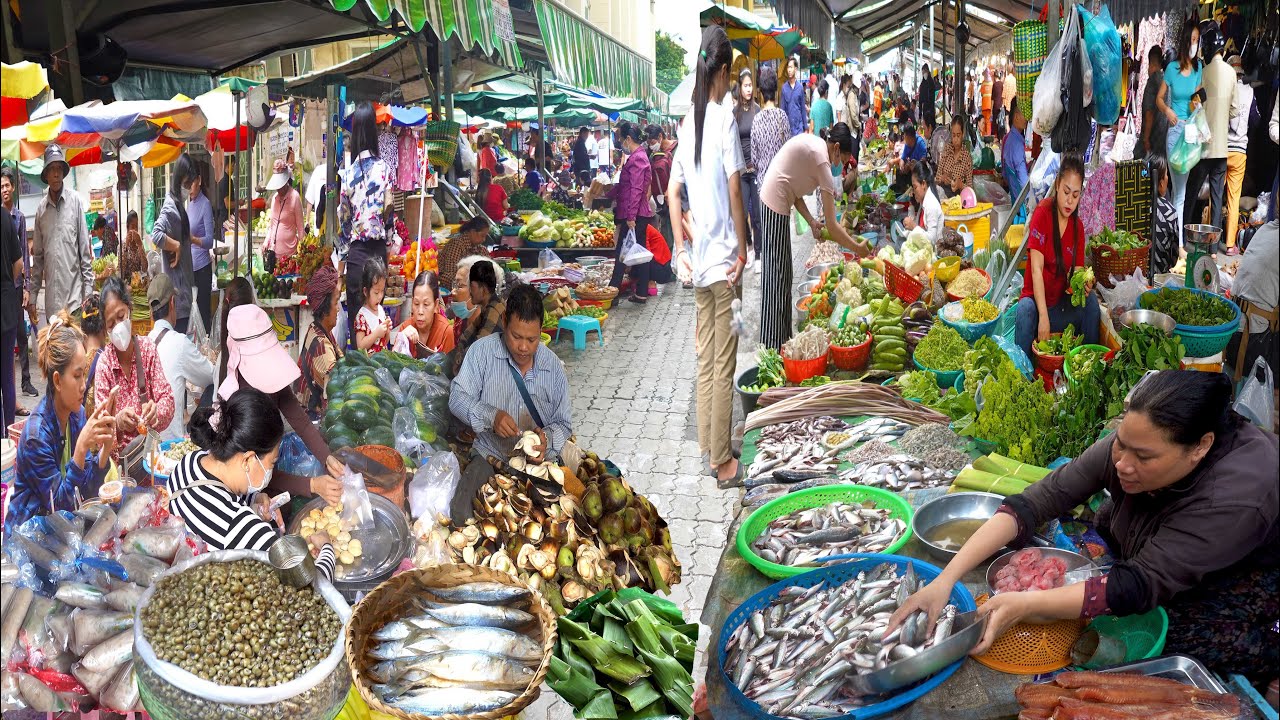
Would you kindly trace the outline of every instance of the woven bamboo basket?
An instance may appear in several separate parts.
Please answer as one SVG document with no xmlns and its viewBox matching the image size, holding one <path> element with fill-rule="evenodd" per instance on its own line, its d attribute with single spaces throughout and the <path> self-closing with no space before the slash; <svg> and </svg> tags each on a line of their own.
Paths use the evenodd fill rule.
<svg viewBox="0 0 1280 720">
<path fill-rule="evenodd" d="M 355 606 L 347 627 L 346 654 L 353 682 L 361 697 L 371 709 L 401 720 L 423 720 L 429 716 L 405 712 L 386 704 L 373 692 L 366 671 L 371 662 L 366 653 L 376 642 L 371 635 L 382 625 L 417 611 L 409 604 L 413 597 L 428 594 L 431 588 L 451 587 L 471 582 L 489 581 L 524 588 L 523 584 L 511 575 L 482 566 L 457 564 L 433 566 L 404 572 L 391 578 L 374 589 Z M 529 686 L 510 704 L 494 710 L 466 715 L 450 714 L 435 716 L 440 720 L 498 720 L 518 714 L 538 697 L 556 641 L 556 615 L 539 593 L 532 591 L 527 611 L 535 616 L 543 649 L 542 659 Z"/>
<path fill-rule="evenodd" d="M 618 293 L 617 288 L 610 287 L 598 292 L 591 292 L 579 290 L 574 290 L 577 297 L 582 299 L 598 301 L 611 300 L 617 297 Z"/>
</svg>

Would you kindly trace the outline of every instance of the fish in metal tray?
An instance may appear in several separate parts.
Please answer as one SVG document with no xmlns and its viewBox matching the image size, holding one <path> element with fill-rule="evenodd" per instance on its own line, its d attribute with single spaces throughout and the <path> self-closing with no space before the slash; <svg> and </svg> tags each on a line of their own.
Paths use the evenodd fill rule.
<svg viewBox="0 0 1280 720">
<path fill-rule="evenodd" d="M 725 674 L 750 699 L 771 715 L 806 720 L 846 715 L 876 699 L 865 696 L 858 678 L 910 658 L 950 637 L 957 609 L 949 604 L 931 627 L 924 612 L 913 614 L 891 633 L 886 633 L 888 619 L 922 584 L 911 566 L 903 574 L 887 562 L 842 583 L 824 581 L 812 587 L 787 587 L 766 607 L 754 612 L 732 633 L 726 647 Z"/>
</svg>

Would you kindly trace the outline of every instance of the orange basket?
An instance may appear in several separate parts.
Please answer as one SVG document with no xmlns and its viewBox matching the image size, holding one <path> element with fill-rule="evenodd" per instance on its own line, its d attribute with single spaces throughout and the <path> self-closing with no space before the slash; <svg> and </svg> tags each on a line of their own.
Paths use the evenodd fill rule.
<svg viewBox="0 0 1280 720">
<path fill-rule="evenodd" d="M 849 347 L 830 346 L 829 353 L 831 362 L 838 370 L 847 371 L 860 371 L 865 367 L 869 358 L 872 338 L 869 332 L 867 339 L 858 345 Z"/>
<path fill-rule="evenodd" d="M 1142 246 L 1124 251 L 1117 251 L 1109 245 L 1095 245 L 1090 249 L 1091 263 L 1098 282 L 1109 289 L 1113 287 L 1112 276 L 1127 276 L 1140 266 L 1144 271 L 1144 277 L 1150 277 L 1149 266 L 1150 241 Z"/>
<path fill-rule="evenodd" d="M 924 289 L 924 285 L 920 281 L 908 274 L 905 270 L 893 263 L 884 261 L 886 290 L 907 304 L 914 302 L 919 299 Z"/>
<path fill-rule="evenodd" d="M 1015 674 L 1036 674 L 1052 672 L 1072 664 L 1071 650 L 1084 631 L 1087 622 L 1080 619 L 1068 619 L 1045 624 L 1017 623 L 995 640 L 986 653 L 973 657 L 977 662 L 1000 672 Z M 975 599 L 979 607 L 990 598 L 984 593 Z"/>
<path fill-rule="evenodd" d="M 794 360 L 783 356 L 784 373 L 788 382 L 798 384 L 810 378 L 819 376 L 825 373 L 828 362 L 828 354 L 809 360 Z"/>
</svg>

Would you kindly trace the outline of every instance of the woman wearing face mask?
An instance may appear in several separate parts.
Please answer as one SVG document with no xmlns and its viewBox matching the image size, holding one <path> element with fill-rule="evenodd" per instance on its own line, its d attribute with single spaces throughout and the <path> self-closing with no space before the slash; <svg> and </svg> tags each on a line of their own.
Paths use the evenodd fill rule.
<svg viewBox="0 0 1280 720">
<path fill-rule="evenodd" d="M 1255 427 L 1231 409 L 1232 382 L 1222 373 L 1169 370 L 1148 377 L 1134 389 L 1119 428 L 1090 447 L 1081 456 L 1020 493 L 1006 498 L 1000 510 L 965 543 L 939 578 L 909 598 L 890 620 L 889 630 L 918 609 L 937 616 L 956 581 L 1005 547 L 1028 546 L 1035 528 L 1106 489 L 1111 495 L 1098 510 L 1096 526 L 1116 561 L 1103 575 L 1053 589 L 999 593 L 979 609 L 989 617 L 983 638 L 971 652 L 978 655 L 1016 622 L 1136 615 L 1162 606 L 1170 618 L 1165 652 L 1193 655 L 1221 674 L 1240 673 L 1254 679 L 1275 674 L 1280 648 L 1270 637 L 1280 606 L 1275 590 L 1280 573 L 1274 561 L 1280 511 L 1277 477 L 1277 437 Z"/>
<path fill-rule="evenodd" d="M 1167 156 L 1171 155 L 1178 139 L 1184 135 L 1186 127 L 1195 109 L 1200 103 L 1198 95 L 1202 90 L 1202 66 L 1199 60 L 1199 28 L 1195 17 L 1187 19 L 1178 36 L 1176 61 L 1168 64 L 1164 71 L 1164 83 L 1157 95 L 1156 106 L 1168 119 L 1168 132 L 1166 138 Z M 1184 200 L 1189 173 L 1176 173 L 1171 168 L 1172 194 L 1180 232 L 1183 225 Z"/>
<path fill-rule="evenodd" d="M 411 317 L 397 328 L 398 336 L 393 348 L 417 358 L 425 358 L 436 353 L 450 353 L 455 345 L 452 323 L 444 316 L 437 274 L 425 270 L 415 278 L 411 291 Z"/>
<path fill-rule="evenodd" d="M 295 393 L 312 421 L 318 421 L 323 417 L 327 404 L 326 388 L 330 373 L 343 354 L 333 335 L 340 304 L 338 292 L 338 274 L 332 266 L 326 263 L 315 271 L 307 283 L 307 302 L 313 313 L 313 321 L 305 335 L 298 363 L 301 375 L 294 385 Z"/>
<path fill-rule="evenodd" d="M 39 334 L 37 344 L 37 362 L 47 381 L 47 391 L 26 422 L 18 446 L 15 481 L 5 520 L 5 534 L 32 517 L 53 511 L 75 509 L 77 490 L 83 498 L 95 495 L 108 470 L 116 435 L 110 400 L 87 415 L 82 400 L 87 382 L 89 362 L 84 347 L 84 337 L 65 310 L 58 313 Z"/>
<path fill-rule="evenodd" d="M 192 307 L 192 288 L 194 284 L 191 226 L 185 203 L 190 196 L 198 174 L 196 164 L 190 155 L 185 154 L 178 158 L 169 188 L 151 233 L 152 244 L 162 250 L 162 271 L 170 275 L 176 294 L 177 322 L 173 325 L 176 331 L 183 334 L 187 333 Z"/>
<path fill-rule="evenodd" d="M 805 201 L 807 195 L 818 191 L 826 229 L 832 241 L 861 255 L 871 254 L 866 242 L 853 239 L 838 220 L 835 208 L 835 198 L 842 193 L 838 172 L 852 155 L 853 140 L 848 126 L 838 122 L 820 136 L 804 134 L 789 139 L 772 159 L 761 187 L 762 217 L 762 275 L 761 340 L 765 346 L 778 349 L 791 337 L 792 245 L 789 214 L 794 207 L 818 236 L 825 225 L 812 216 Z"/>
<path fill-rule="evenodd" d="M 102 313 L 109 340 L 97 363 L 94 381 L 95 408 L 103 405 L 115 393 L 116 451 L 117 457 L 134 440 L 149 430 L 162 431 L 171 424 L 175 411 L 171 387 L 165 375 L 154 344 L 150 339 L 134 334 L 131 320 L 132 300 L 127 288 L 116 275 L 105 280 L 100 296 Z"/>
<path fill-rule="evenodd" d="M 630 232 L 634 232 L 635 240 L 641 248 L 645 247 L 646 229 L 653 219 L 653 213 L 648 202 L 648 194 L 652 175 L 640 125 L 624 121 L 619 126 L 617 132 L 623 150 L 628 156 L 621 169 L 618 183 L 612 187 L 615 200 L 616 239 L 617 256 L 610 285 L 615 288 L 620 288 L 624 272 L 629 268 L 622 261 L 623 239 Z M 649 291 L 649 276 L 651 261 L 629 266 L 634 288 L 630 301 L 639 304 L 647 302 Z"/>
<path fill-rule="evenodd" d="M 189 424 L 193 441 L 202 448 L 185 455 L 171 475 L 168 486 L 171 494 L 169 509 L 213 549 L 267 551 L 281 536 L 272 525 L 257 515 L 248 505 L 249 495 L 263 491 L 270 484 L 284 430 L 283 423 L 272 399 L 260 391 L 247 387 L 239 390 L 228 399 L 217 399 L 214 407 L 197 409 Z M 335 558 L 334 550 L 327 535 L 319 533 L 308 538 L 312 545 L 320 548 L 315 564 L 317 571 L 327 578 L 332 576 Z"/>
<path fill-rule="evenodd" d="M 1082 306 L 1076 306 L 1068 292 L 1071 274 L 1076 268 L 1083 267 L 1085 258 L 1085 231 L 1077 212 L 1084 181 L 1084 164 L 1079 154 L 1069 153 L 1064 155 L 1050 195 L 1037 206 L 1027 227 L 1028 260 L 1022 297 L 1016 307 L 1015 343 L 1032 357 L 1032 342 L 1046 340 L 1052 332 L 1061 332 L 1069 323 L 1083 334 L 1085 343 L 1097 344 L 1099 336 L 1099 306 L 1091 283 L 1085 287 L 1086 299 Z"/>
</svg>

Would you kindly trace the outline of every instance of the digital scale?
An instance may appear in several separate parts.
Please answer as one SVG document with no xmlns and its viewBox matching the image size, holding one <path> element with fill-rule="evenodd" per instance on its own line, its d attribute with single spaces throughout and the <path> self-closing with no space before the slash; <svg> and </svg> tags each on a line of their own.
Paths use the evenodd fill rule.
<svg viewBox="0 0 1280 720">
<path fill-rule="evenodd" d="M 1184 228 L 1184 239 L 1190 246 L 1186 262 L 1184 286 L 1218 294 L 1220 288 L 1219 269 L 1212 255 L 1213 249 L 1222 233 L 1220 228 L 1206 224 L 1186 224 Z"/>
</svg>

